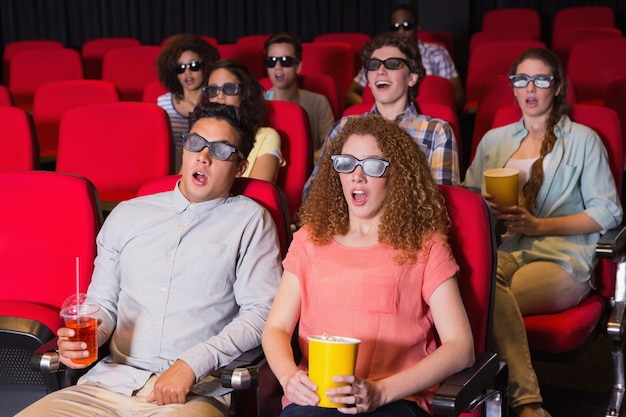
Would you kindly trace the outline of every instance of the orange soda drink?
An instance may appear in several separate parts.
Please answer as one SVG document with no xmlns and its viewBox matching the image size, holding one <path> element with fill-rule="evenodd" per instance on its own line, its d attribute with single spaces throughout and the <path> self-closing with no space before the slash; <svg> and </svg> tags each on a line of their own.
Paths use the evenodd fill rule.
<svg viewBox="0 0 626 417">
<path fill-rule="evenodd" d="M 97 340 L 98 318 L 99 306 L 94 303 L 88 301 L 85 293 L 70 295 L 63 304 L 60 314 L 64 318 L 66 327 L 73 329 L 76 334 L 68 340 L 75 342 L 82 342 L 86 344 L 89 356 L 81 358 L 75 358 L 71 360 L 77 364 L 90 364 L 96 361 L 98 356 L 98 344 Z"/>
<path fill-rule="evenodd" d="M 98 326 L 98 320 L 94 317 L 78 317 L 74 318 L 66 319 L 66 327 L 73 329 L 75 333 L 74 337 L 69 338 L 70 341 L 78 341 L 86 343 L 87 347 L 86 349 L 89 353 L 89 356 L 82 358 L 76 358 L 72 359 L 73 362 L 79 364 L 90 364 L 96 361 L 98 356 L 97 330 Z"/>
</svg>

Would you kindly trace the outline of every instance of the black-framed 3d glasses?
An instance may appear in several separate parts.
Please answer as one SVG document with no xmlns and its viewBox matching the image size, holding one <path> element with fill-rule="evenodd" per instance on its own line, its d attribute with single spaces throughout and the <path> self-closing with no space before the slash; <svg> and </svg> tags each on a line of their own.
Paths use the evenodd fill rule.
<svg viewBox="0 0 626 417">
<path fill-rule="evenodd" d="M 268 68 L 275 68 L 276 63 L 280 63 L 282 67 L 287 68 L 291 67 L 298 61 L 294 57 L 288 56 L 268 56 L 265 60 L 265 66 Z"/>
<path fill-rule="evenodd" d="M 175 68 L 175 72 L 178 74 L 183 74 L 186 70 L 188 67 L 191 71 L 196 72 L 201 70 L 204 64 L 200 61 L 193 61 L 186 64 L 177 64 Z"/>
<path fill-rule="evenodd" d="M 404 31 L 409 31 L 415 28 L 416 24 L 406 21 L 402 22 L 397 22 L 390 25 L 389 28 L 390 31 L 398 31 L 401 29 L 406 30 Z"/>
<path fill-rule="evenodd" d="M 213 98 L 218 96 L 221 90 L 226 96 L 235 96 L 239 94 L 243 88 L 242 84 L 234 83 L 225 83 L 220 86 L 213 84 L 206 86 L 201 89 L 202 93 L 208 98 Z"/>
<path fill-rule="evenodd" d="M 362 160 L 350 155 L 341 154 L 339 155 L 332 155 L 331 158 L 334 170 L 339 173 L 350 173 L 354 171 L 357 166 L 361 166 L 364 174 L 371 177 L 382 177 L 385 173 L 390 164 L 389 162 L 378 158 L 366 158 Z"/>
<path fill-rule="evenodd" d="M 227 161 L 234 152 L 243 160 L 246 159 L 241 151 L 239 151 L 236 147 L 224 142 L 209 142 L 198 134 L 194 133 L 182 133 L 183 143 L 183 149 L 193 152 L 199 152 L 208 146 L 211 156 L 218 160 Z"/>
<path fill-rule="evenodd" d="M 403 64 L 409 67 L 408 63 L 405 59 L 401 58 L 390 58 L 383 60 L 375 58 L 369 58 L 364 61 L 364 69 L 367 71 L 375 71 L 379 69 L 382 64 L 386 69 L 391 70 L 396 70 L 400 68 Z"/>
</svg>

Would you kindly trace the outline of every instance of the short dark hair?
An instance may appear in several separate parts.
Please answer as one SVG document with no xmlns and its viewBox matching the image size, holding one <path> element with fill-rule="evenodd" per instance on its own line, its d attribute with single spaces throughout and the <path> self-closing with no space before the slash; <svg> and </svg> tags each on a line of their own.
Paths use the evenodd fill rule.
<svg viewBox="0 0 626 417">
<path fill-rule="evenodd" d="M 255 134 L 250 125 L 240 114 L 239 110 L 236 106 L 210 102 L 205 102 L 195 107 L 193 111 L 189 114 L 189 122 L 190 130 L 196 122 L 204 118 L 210 118 L 218 120 L 225 121 L 234 128 L 237 135 L 238 148 L 243 154 L 247 158 L 255 142 Z"/>
<path fill-rule="evenodd" d="M 398 48 L 401 53 L 405 55 L 409 65 L 410 72 L 418 74 L 418 80 L 416 84 L 408 89 L 409 100 L 412 101 L 417 97 L 419 90 L 419 86 L 426 75 L 426 73 L 417 44 L 411 41 L 404 35 L 398 32 L 389 32 L 384 34 L 374 37 L 370 42 L 366 43 L 362 50 L 362 61 L 364 62 L 371 57 L 374 51 L 386 46 L 390 46 Z"/>
<path fill-rule="evenodd" d="M 302 61 L 302 45 L 300 40 L 295 36 L 291 34 L 286 32 L 272 34 L 265 42 L 264 47 L 266 54 L 270 46 L 274 44 L 278 44 L 283 43 L 290 44 L 294 47 L 295 57 L 297 61 Z"/>
<path fill-rule="evenodd" d="M 390 13 L 390 15 L 398 11 L 405 11 L 409 13 L 413 16 L 415 25 L 419 23 L 419 14 L 418 9 L 414 6 L 410 4 L 406 3 L 402 3 L 404 4 L 399 4 L 394 7 Z"/>
<path fill-rule="evenodd" d="M 179 58 L 182 53 L 186 51 L 191 51 L 197 54 L 202 62 L 202 74 L 205 81 L 207 80 L 212 66 L 220 57 L 217 49 L 205 40 L 196 35 L 185 33 L 175 35 L 169 38 L 156 60 L 156 69 L 160 83 L 177 98 L 181 98 L 184 93 L 183 88 L 178 79 L 175 69 Z"/>
</svg>

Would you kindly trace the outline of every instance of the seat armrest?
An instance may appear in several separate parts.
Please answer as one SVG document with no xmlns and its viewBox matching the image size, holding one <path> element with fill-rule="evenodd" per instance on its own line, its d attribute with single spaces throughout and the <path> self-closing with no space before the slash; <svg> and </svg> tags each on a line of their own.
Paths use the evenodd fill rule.
<svg viewBox="0 0 626 417">
<path fill-rule="evenodd" d="M 244 390 L 257 385 L 259 372 L 260 367 L 265 364 L 266 360 L 261 346 L 259 346 L 242 354 L 228 365 L 220 369 L 219 373 L 221 381 L 223 387 L 230 388 L 237 390 Z"/>
<path fill-rule="evenodd" d="M 41 372 L 48 387 L 48 392 L 76 384 L 77 380 L 99 361 L 110 353 L 108 341 L 98 348 L 98 359 L 87 368 L 79 369 L 74 369 L 66 367 L 60 360 L 57 350 L 57 335 L 55 337 L 40 347 L 31 355 L 30 362 L 31 369 Z"/>
<path fill-rule="evenodd" d="M 219 375 L 221 379 L 222 386 L 239 390 L 244 390 L 257 384 L 259 369 L 266 361 L 263 353 L 262 346 L 255 348 L 245 352 L 219 371 Z M 43 345 L 32 354 L 30 361 L 30 365 L 33 370 L 42 372 L 44 376 L 64 370 L 67 375 L 62 386 L 72 385 L 87 369 L 74 370 L 66 367 L 60 361 L 58 352 L 56 351 L 57 343 L 57 337 L 55 337 Z M 108 347 L 108 343 L 105 344 L 99 348 L 99 360 L 109 353 Z M 52 390 L 60 388 L 57 386 Z"/>
<path fill-rule="evenodd" d="M 596 256 L 603 258 L 615 258 L 619 253 L 623 252 L 626 244 L 626 226 L 623 224 L 615 228 L 609 230 L 604 234 L 600 238 L 596 245 Z"/>
<path fill-rule="evenodd" d="M 266 363 L 265 357 L 261 346 L 259 346 L 242 354 L 225 367 L 220 369 L 218 372 L 223 387 L 232 388 L 236 390 L 243 390 L 256 385 L 260 367 Z M 55 337 L 35 351 L 31 357 L 30 361 L 30 365 L 33 370 L 42 372 L 44 376 L 59 372 L 65 371 L 66 375 L 65 381 L 61 387 L 74 384 L 79 377 L 86 372 L 89 368 L 85 369 L 76 370 L 65 367 L 60 361 L 58 352 L 56 351 L 57 345 L 57 337 Z M 99 360 L 109 353 L 108 346 L 108 342 L 99 348 Z M 59 389 L 58 385 L 48 391 Z"/>
<path fill-rule="evenodd" d="M 484 395 L 488 390 L 496 388 L 496 379 L 500 370 L 500 362 L 496 353 L 484 352 L 479 352 L 476 356 L 474 365 L 466 369 L 455 374 L 444 383 L 435 394 L 433 402 L 433 407 L 434 415 L 439 416 L 457 416 L 475 404 L 477 399 Z"/>
<path fill-rule="evenodd" d="M 31 369 L 45 373 L 50 373 L 59 372 L 64 366 L 60 361 L 58 352 L 56 351 L 58 338 L 55 335 L 52 339 L 42 345 L 31 355 L 30 364 Z"/>
<path fill-rule="evenodd" d="M 59 355 L 56 350 L 57 346 L 57 336 L 54 337 L 34 351 L 30 358 L 30 366 L 33 370 L 41 373 L 48 393 L 55 391 L 68 385 L 67 381 L 66 366 L 61 363 Z"/>
</svg>

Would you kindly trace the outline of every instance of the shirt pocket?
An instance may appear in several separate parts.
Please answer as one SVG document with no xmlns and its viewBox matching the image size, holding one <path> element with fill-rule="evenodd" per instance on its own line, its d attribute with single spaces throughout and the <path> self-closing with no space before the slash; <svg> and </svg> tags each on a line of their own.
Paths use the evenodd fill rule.
<svg viewBox="0 0 626 417">
<path fill-rule="evenodd" d="M 365 307 L 370 314 L 396 314 L 398 296 L 398 281 L 397 277 L 382 276 L 378 276 L 371 274 L 365 274 L 364 277 L 365 282 L 360 287 L 360 293 L 361 305 Z"/>
<path fill-rule="evenodd" d="M 556 171 L 552 181 L 550 181 L 550 187 L 549 194 L 553 196 L 557 196 L 561 202 L 561 206 L 575 201 L 579 205 L 581 201 L 580 189 L 579 185 L 580 179 L 580 171 L 579 167 L 563 163 Z"/>
<path fill-rule="evenodd" d="M 331 310 L 339 314 L 344 312 L 352 317 L 358 317 L 362 316 L 365 321 L 367 314 L 392 314 L 396 312 L 399 299 L 399 289 L 401 272 L 397 266 L 375 261 L 369 256 L 351 256 L 349 252 L 337 254 L 334 261 L 322 261 L 320 257 L 311 257 L 316 260 L 310 265 L 310 271 L 305 266 L 300 272 L 304 277 L 301 282 L 305 304 L 313 311 L 325 312 Z"/>
<path fill-rule="evenodd" d="M 235 271 L 237 266 L 236 251 L 233 246 L 211 242 L 203 242 L 195 255 L 192 250 L 184 250 L 178 253 L 173 272 L 173 285 L 176 285 L 176 281 L 180 280 L 180 285 L 185 285 L 185 293 L 201 296 L 224 297 L 231 292 L 236 276 Z"/>
</svg>

